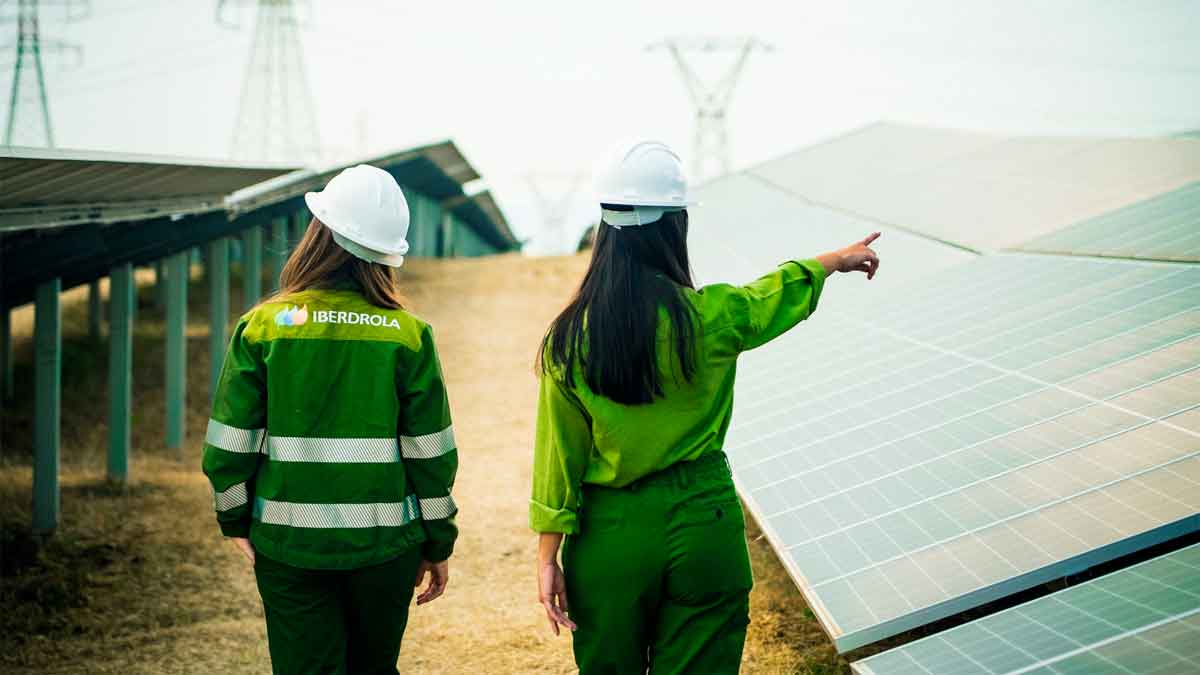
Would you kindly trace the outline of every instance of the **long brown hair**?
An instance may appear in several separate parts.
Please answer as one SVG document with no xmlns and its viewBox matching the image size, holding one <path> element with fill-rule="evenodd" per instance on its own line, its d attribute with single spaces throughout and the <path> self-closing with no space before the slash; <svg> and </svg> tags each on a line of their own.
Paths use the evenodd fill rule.
<svg viewBox="0 0 1200 675">
<path fill-rule="evenodd" d="M 405 301 L 399 290 L 398 274 L 396 268 L 363 260 L 352 255 L 334 241 L 331 230 L 317 219 L 313 218 L 299 243 L 286 262 L 281 272 L 279 291 L 263 302 L 279 302 L 287 296 L 313 288 L 330 288 L 346 281 L 353 281 L 371 305 L 389 309 L 404 309 Z"/>
</svg>

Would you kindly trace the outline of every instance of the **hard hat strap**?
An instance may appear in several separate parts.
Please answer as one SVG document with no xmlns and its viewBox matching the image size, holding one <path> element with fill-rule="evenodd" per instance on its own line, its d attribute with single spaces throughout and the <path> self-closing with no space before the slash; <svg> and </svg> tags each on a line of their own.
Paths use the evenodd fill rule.
<svg viewBox="0 0 1200 675">
<path fill-rule="evenodd" d="M 629 211 L 618 211 L 607 209 L 602 209 L 602 221 L 618 230 L 628 226 L 637 226 L 646 225 L 659 221 L 664 213 L 684 210 L 683 207 L 635 206 Z"/>
</svg>

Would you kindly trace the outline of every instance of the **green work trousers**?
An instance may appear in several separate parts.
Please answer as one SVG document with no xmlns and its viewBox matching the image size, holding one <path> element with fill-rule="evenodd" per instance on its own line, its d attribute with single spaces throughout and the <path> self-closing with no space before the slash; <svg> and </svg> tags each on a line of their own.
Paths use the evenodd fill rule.
<svg viewBox="0 0 1200 675">
<path fill-rule="evenodd" d="M 256 579 L 264 604 L 273 672 L 277 675 L 352 675 L 396 674 L 398 656 L 421 556 L 419 546 L 383 564 L 348 570 L 317 570 L 297 568 L 258 555 L 255 564 Z"/>
<path fill-rule="evenodd" d="M 622 489 L 584 486 L 579 533 L 567 537 L 562 554 L 570 615 L 578 627 L 573 635 L 574 653 L 581 675 L 600 673 L 738 673 L 749 616 L 749 593 L 752 586 L 744 519 L 723 452 L 712 452 L 692 462 L 679 463 Z"/>
</svg>

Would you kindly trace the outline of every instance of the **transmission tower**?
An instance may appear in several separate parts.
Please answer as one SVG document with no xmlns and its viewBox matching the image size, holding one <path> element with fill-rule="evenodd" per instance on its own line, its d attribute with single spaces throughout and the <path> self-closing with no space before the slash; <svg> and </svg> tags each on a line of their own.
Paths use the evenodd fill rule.
<svg viewBox="0 0 1200 675">
<path fill-rule="evenodd" d="M 263 161 L 310 163 L 319 158 L 321 148 L 312 95 L 308 84 L 299 32 L 301 25 L 293 0 L 256 0 L 257 15 L 232 138 L 230 153 L 233 158 Z M 230 5 L 239 4 L 239 0 L 218 0 L 217 23 L 231 27 L 238 27 L 225 17 Z"/>
<path fill-rule="evenodd" d="M 557 253 L 563 252 L 568 243 L 574 247 L 574 242 L 568 242 L 566 235 L 566 225 L 573 201 L 587 175 L 581 173 L 561 172 L 540 172 L 526 174 L 526 180 L 542 214 L 545 239 L 549 244 L 548 248 Z M 552 193 L 550 185 L 554 186 Z"/>
<path fill-rule="evenodd" d="M 753 37 L 737 37 L 733 38 L 711 37 L 685 38 L 671 38 L 648 46 L 646 50 L 666 50 L 672 57 L 680 73 L 696 111 L 696 122 L 692 152 L 692 178 L 698 180 L 730 172 L 730 159 L 726 115 L 734 89 L 751 52 L 756 51 L 771 52 L 773 47 Z M 734 58 L 721 77 L 712 84 L 699 77 L 696 65 L 688 60 L 697 55 L 712 55 L 722 53 L 734 54 Z"/>
<path fill-rule="evenodd" d="M 5 51 L 12 46 L 15 56 L 8 110 L 3 141 L 4 145 L 21 145 L 55 147 L 42 55 L 44 51 L 73 52 L 76 57 L 76 66 L 82 59 L 82 49 L 77 45 L 54 39 L 42 39 L 39 20 L 39 5 L 64 7 L 66 20 L 72 21 L 84 18 L 90 13 L 90 4 L 85 0 L 17 0 L 17 15 L 3 17 L 4 22 L 17 22 L 16 42 L 4 46 Z"/>
</svg>

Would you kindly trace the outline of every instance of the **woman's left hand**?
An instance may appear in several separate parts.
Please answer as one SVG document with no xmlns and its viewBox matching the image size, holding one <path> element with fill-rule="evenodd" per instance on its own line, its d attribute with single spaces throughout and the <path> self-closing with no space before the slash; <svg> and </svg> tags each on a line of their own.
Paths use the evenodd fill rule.
<svg viewBox="0 0 1200 675">
<path fill-rule="evenodd" d="M 422 560 L 419 567 L 414 587 L 420 587 L 427 573 L 430 577 L 429 585 L 417 598 L 417 605 L 425 604 L 434 600 L 442 595 L 448 583 L 448 561 L 442 561 L 436 563 Z"/>
<path fill-rule="evenodd" d="M 565 586 L 565 579 L 562 571 L 556 560 L 540 563 L 538 569 L 539 599 L 545 610 L 555 636 L 560 634 L 560 625 L 574 631 L 577 625 L 567 617 L 569 609 Z"/>
</svg>

